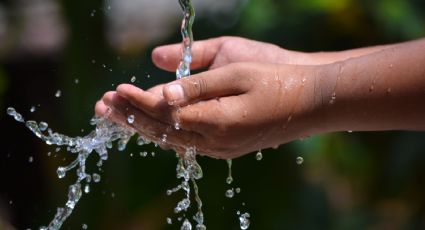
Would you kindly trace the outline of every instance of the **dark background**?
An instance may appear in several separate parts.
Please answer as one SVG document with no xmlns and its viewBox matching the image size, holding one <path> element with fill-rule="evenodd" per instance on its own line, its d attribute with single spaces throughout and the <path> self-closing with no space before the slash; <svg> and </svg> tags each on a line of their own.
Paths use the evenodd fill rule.
<svg viewBox="0 0 425 230">
<path fill-rule="evenodd" d="M 54 130 L 71 136 L 82 135 L 93 129 L 89 124 L 95 102 L 108 90 L 112 90 L 120 83 L 129 82 L 132 75 L 137 77 L 136 85 L 145 89 L 153 85 L 173 80 L 175 76 L 157 69 L 151 64 L 150 53 L 154 46 L 181 41 L 179 29 L 180 15 L 169 20 L 175 30 L 159 40 L 128 43 L 130 48 L 117 48 L 107 39 L 108 25 L 106 4 L 100 0 L 89 1 L 57 1 L 59 24 L 57 46 L 21 42 L 24 38 L 34 41 L 31 34 L 24 31 L 35 28 L 26 26 L 17 1 L 0 1 L 0 21 L 9 27 L 3 31 L 0 25 L 0 129 L 2 133 L 0 147 L 0 229 L 37 229 L 51 220 L 58 206 L 63 206 L 66 199 L 68 185 L 75 180 L 72 173 L 63 180 L 57 179 L 56 168 L 72 160 L 74 156 L 63 150 L 56 152 L 54 147 L 47 146 L 34 136 L 22 125 L 6 115 L 6 107 L 13 106 L 27 118 L 47 122 Z M 200 194 L 204 203 L 205 221 L 208 229 L 240 229 L 236 211 L 249 212 L 251 216 L 251 229 L 425 229 L 425 133 L 393 132 L 338 133 L 316 136 L 284 145 L 275 150 L 263 150 L 263 161 L 255 161 L 255 153 L 233 161 L 234 188 L 239 187 L 243 191 L 232 199 L 225 198 L 224 193 L 229 187 L 225 182 L 227 171 L 226 162 L 202 157 L 198 159 L 204 170 L 204 178 L 199 182 Z M 242 0 L 232 12 L 203 15 L 199 13 L 194 26 L 195 39 L 200 40 L 225 35 L 240 36 L 276 44 L 285 48 L 302 51 L 316 51 L 337 50 L 416 39 L 425 36 L 425 2 L 421 0 L 279 0 Z M 179 229 L 180 225 L 172 211 L 182 194 L 166 196 L 165 191 L 178 184 L 175 174 L 176 157 L 174 153 L 149 146 L 138 147 L 133 140 L 125 152 L 112 151 L 104 167 L 101 184 L 92 184 L 90 193 L 84 195 L 73 214 L 62 229 L 81 229 L 83 224 L 87 224 L 89 229 Z M 141 151 L 156 151 L 156 157 L 142 158 L 137 154 Z M 97 171 L 94 164 L 97 159 L 91 159 L 89 169 Z M 166 225 L 166 217 L 173 217 L 174 225 Z M 302 165 L 295 164 L 298 156 L 305 158 Z M 47 29 L 41 38 L 48 39 L 51 35 Z M 53 96 L 58 89 L 62 91 L 60 99 Z M 35 105 L 37 110 L 31 114 L 30 107 Z M 145 24 L 156 22 L 147 20 Z"/>
</svg>

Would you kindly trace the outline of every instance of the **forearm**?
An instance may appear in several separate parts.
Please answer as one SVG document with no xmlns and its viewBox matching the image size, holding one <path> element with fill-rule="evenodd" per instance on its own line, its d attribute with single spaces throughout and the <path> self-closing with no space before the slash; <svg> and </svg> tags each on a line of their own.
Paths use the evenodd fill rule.
<svg viewBox="0 0 425 230">
<path fill-rule="evenodd" d="M 321 108 L 320 112 L 325 121 L 324 132 L 351 130 L 363 131 L 372 130 L 425 130 L 425 40 L 419 40 L 391 47 L 378 52 L 356 58 L 350 59 L 330 65 L 327 65 L 323 75 L 318 79 L 321 90 L 315 94 L 315 100 L 320 101 Z"/>
<path fill-rule="evenodd" d="M 405 44 L 403 42 L 398 44 L 394 44 L 382 45 L 367 47 L 353 49 L 340 51 L 315 52 L 310 53 L 293 51 L 286 50 L 292 58 L 291 64 L 312 65 L 317 65 L 330 64 L 336 62 L 371 54 L 377 52 L 381 51 L 385 49 L 394 47 Z"/>
</svg>

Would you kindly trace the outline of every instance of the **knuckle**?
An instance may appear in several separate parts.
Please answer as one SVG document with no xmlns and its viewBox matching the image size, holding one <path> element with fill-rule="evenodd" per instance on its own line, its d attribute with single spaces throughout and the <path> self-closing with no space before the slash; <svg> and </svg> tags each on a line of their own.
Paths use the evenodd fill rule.
<svg viewBox="0 0 425 230">
<path fill-rule="evenodd" d="M 191 99 L 200 98 L 201 98 L 205 96 L 208 89 L 208 84 L 206 79 L 202 78 L 196 78 L 198 79 L 194 79 L 189 82 L 190 86 L 188 87 L 189 89 L 188 95 Z"/>
</svg>

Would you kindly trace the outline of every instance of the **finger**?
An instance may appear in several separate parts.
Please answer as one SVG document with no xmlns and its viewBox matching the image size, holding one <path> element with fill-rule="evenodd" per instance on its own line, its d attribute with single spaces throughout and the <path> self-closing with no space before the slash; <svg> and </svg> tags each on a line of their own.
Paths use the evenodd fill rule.
<svg viewBox="0 0 425 230">
<path fill-rule="evenodd" d="M 161 84 L 157 85 L 147 90 L 147 92 L 153 93 L 154 94 L 162 98 L 163 98 L 163 94 L 162 89 L 164 85 L 165 84 Z"/>
<path fill-rule="evenodd" d="M 96 103 L 95 108 L 95 115 L 98 117 L 102 117 L 106 116 L 108 112 L 111 109 L 107 106 L 106 106 L 102 100 L 100 100 Z"/>
<path fill-rule="evenodd" d="M 173 120 L 171 114 L 171 108 L 168 104 L 163 98 L 163 97 L 158 95 L 158 93 L 161 89 L 159 87 L 155 87 L 151 89 L 154 93 L 147 91 L 145 91 L 130 84 L 122 84 L 117 87 L 117 94 L 130 102 L 130 104 L 139 109 L 143 111 L 149 115 L 158 119 L 165 123 L 172 124 Z"/>
<path fill-rule="evenodd" d="M 179 105 L 179 106 L 193 103 L 199 101 L 214 98 L 225 96 L 242 94 L 248 91 L 249 87 L 248 81 L 244 80 L 241 76 L 240 70 L 237 66 L 237 64 L 232 64 L 227 66 L 205 72 L 175 81 L 164 86 L 163 91 L 164 97 L 168 104 Z"/>
<path fill-rule="evenodd" d="M 160 144 L 166 144 L 177 147 L 194 146 L 200 141 L 201 135 L 197 133 L 183 130 L 175 130 L 169 125 L 155 119 L 134 107 L 126 100 L 115 93 L 107 93 L 103 99 L 104 103 L 113 109 L 109 118 L 120 124 L 124 124 L 133 128 L 147 138 Z M 134 115 L 134 120 L 131 124 L 126 120 L 130 115 Z"/>
<path fill-rule="evenodd" d="M 221 37 L 212 39 L 194 42 L 192 48 L 192 57 L 191 69 L 197 69 L 210 66 L 226 37 Z M 168 45 L 159 47 L 154 49 L 152 53 L 152 59 L 155 65 L 160 68 L 169 71 L 175 71 L 182 57 L 182 48 L 181 44 L 175 44 L 173 45 Z"/>
</svg>

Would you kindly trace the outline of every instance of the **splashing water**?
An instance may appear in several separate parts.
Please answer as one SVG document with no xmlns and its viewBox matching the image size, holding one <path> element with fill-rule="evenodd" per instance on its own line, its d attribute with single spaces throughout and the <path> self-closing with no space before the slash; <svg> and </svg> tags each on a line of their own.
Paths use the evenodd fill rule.
<svg viewBox="0 0 425 230">
<path fill-rule="evenodd" d="M 132 129 L 122 127 L 110 122 L 104 118 L 98 118 L 92 119 L 91 124 L 96 126 L 95 130 L 83 137 L 69 137 L 65 135 L 54 132 L 47 128 L 47 123 L 40 122 L 40 126 L 37 122 L 31 120 L 25 121 L 23 117 L 13 108 L 9 107 L 6 112 L 18 122 L 25 123 L 26 127 L 32 131 L 35 135 L 49 145 L 63 146 L 67 146 L 67 151 L 76 155 L 75 159 L 70 165 L 58 167 L 57 172 L 59 179 L 65 178 L 66 173 L 76 168 L 77 179 L 75 183 L 69 186 L 68 193 L 68 199 L 64 207 L 59 207 L 54 218 L 47 227 L 40 227 L 40 230 L 56 230 L 60 228 L 73 211 L 82 196 L 82 184 L 85 183 L 86 185 L 84 189 L 87 194 L 89 190 L 88 184 L 93 180 L 95 182 L 100 182 L 100 175 L 95 173 L 91 175 L 86 172 L 86 160 L 94 151 L 99 157 L 98 167 L 104 161 L 108 159 L 108 149 L 112 148 L 112 142 L 118 141 L 118 148 L 123 150 L 129 140 L 135 133 Z"/>
</svg>

